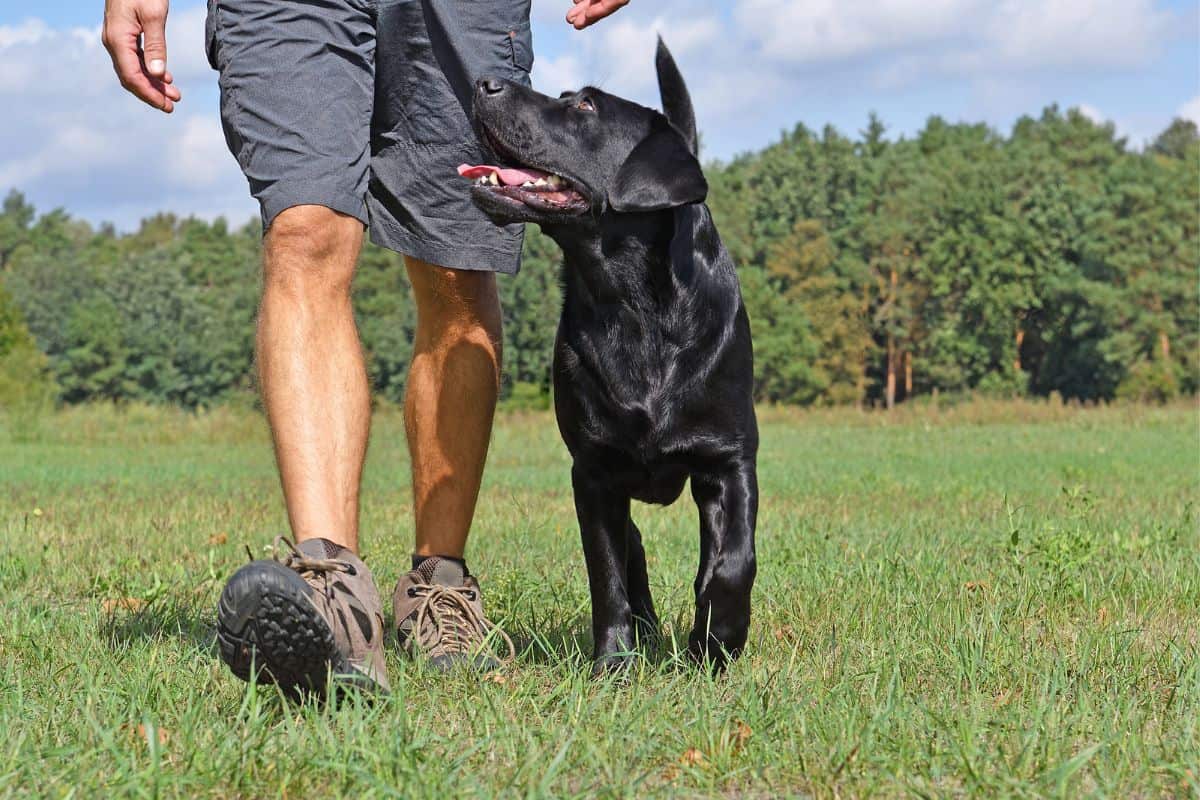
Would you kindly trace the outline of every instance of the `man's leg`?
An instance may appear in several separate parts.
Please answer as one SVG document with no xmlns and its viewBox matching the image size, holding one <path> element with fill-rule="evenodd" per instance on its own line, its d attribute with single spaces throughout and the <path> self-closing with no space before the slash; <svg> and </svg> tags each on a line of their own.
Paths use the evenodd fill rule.
<svg viewBox="0 0 1200 800">
<path fill-rule="evenodd" d="M 219 602 L 217 639 L 221 657 L 238 677 L 249 680 L 267 676 L 285 688 L 324 691 L 328 679 L 340 686 L 386 692 L 388 685 L 383 654 L 383 622 L 381 602 L 369 568 L 357 555 L 358 494 L 369 424 L 369 402 L 367 380 L 350 301 L 350 285 L 362 238 L 362 222 L 322 206 L 304 205 L 287 208 L 274 219 L 265 239 L 263 291 L 256 348 L 262 395 L 272 434 L 291 527 L 298 542 L 269 559 L 250 562 L 230 577 Z"/>
<path fill-rule="evenodd" d="M 418 323 L 406 397 L 406 423 L 412 463 L 415 525 L 414 568 L 399 579 L 392 597 L 399 645 L 437 670 L 462 665 L 485 668 L 513 655 L 510 641 L 486 619 L 480 587 L 462 559 L 475 508 L 488 447 L 499 382 L 501 319 L 494 273 L 516 273 L 520 259 L 522 226 L 497 227 L 471 201 L 468 183 L 455 177 L 457 165 L 485 158 L 468 116 L 475 78 L 484 75 L 506 77 L 528 85 L 532 57 L 529 28 L 529 0 L 492 0 L 472 4 L 447 0 L 377 4 L 371 179 L 366 194 L 373 242 L 405 254 L 417 308 Z"/>
<path fill-rule="evenodd" d="M 405 418 L 412 468 L 417 556 L 439 555 L 462 559 L 474 511 L 488 449 L 499 386 L 501 351 L 501 313 L 494 273 L 446 269 L 412 258 L 405 259 L 417 307 L 417 327 L 405 401 Z"/>
<path fill-rule="evenodd" d="M 221 119 L 227 142 L 260 205 L 265 236 L 264 281 L 256 350 L 263 400 L 271 430 L 291 528 L 298 543 L 277 544 L 273 558 L 254 560 L 231 575 L 219 599 L 217 637 L 220 656 L 238 677 L 249 680 L 269 679 L 287 690 L 324 690 L 328 677 L 340 685 L 386 690 L 382 604 L 370 568 L 357 556 L 358 493 L 369 422 L 367 382 L 350 303 L 350 284 L 368 213 L 364 202 L 370 170 L 370 133 L 374 93 L 375 15 L 373 4 L 343 2 L 280 3 L 273 0 L 222 0 L 208 3 L 206 42 L 210 63 L 220 71 Z"/>
<path fill-rule="evenodd" d="M 321 206 L 295 206 L 277 215 L 265 238 L 264 285 L 257 332 L 256 352 L 262 396 L 272 434 L 291 528 L 298 542 L 320 536 L 357 552 L 359 488 L 368 435 L 370 406 L 366 372 L 351 305 L 350 286 L 364 230 L 360 221 Z"/>
<path fill-rule="evenodd" d="M 485 670 L 514 655 L 511 640 L 486 619 L 480 586 L 468 570 L 463 555 L 478 496 L 498 393 L 501 352 L 501 314 L 494 273 L 448 269 L 406 256 L 406 263 L 416 302 L 418 320 L 405 403 L 405 421 L 411 455 L 416 538 L 412 570 L 401 577 L 392 596 L 399 643 L 410 655 L 423 657 L 434 669 L 449 669 L 465 664 Z"/>
</svg>

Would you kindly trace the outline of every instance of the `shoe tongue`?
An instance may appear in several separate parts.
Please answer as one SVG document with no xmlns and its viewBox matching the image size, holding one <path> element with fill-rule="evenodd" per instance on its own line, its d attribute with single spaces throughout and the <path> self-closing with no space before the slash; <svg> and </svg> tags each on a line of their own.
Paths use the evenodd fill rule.
<svg viewBox="0 0 1200 800">
<path fill-rule="evenodd" d="M 307 557 L 321 559 L 331 559 L 340 557 L 343 547 L 329 540 L 322 538 L 313 538 L 297 543 L 297 550 Z"/>
<path fill-rule="evenodd" d="M 424 560 L 419 566 L 417 570 L 428 583 L 446 586 L 461 586 L 465 583 L 466 573 L 464 566 L 452 560 L 436 556 L 432 556 Z"/>
</svg>

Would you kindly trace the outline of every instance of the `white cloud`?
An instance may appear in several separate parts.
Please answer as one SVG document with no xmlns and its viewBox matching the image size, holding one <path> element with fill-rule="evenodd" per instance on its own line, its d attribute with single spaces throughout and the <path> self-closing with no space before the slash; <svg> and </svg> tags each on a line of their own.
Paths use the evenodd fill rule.
<svg viewBox="0 0 1200 800">
<path fill-rule="evenodd" d="M 204 40 L 206 9 L 205 5 L 201 4 L 193 7 L 181 8 L 171 11 L 168 17 L 168 30 L 167 34 L 169 67 L 177 83 L 184 83 L 190 81 L 215 81 L 215 74 L 208 63 L 203 44 Z"/>
<path fill-rule="evenodd" d="M 0 48 L 5 48 L 20 44 L 28 44 L 35 43 L 51 34 L 51 30 L 43 20 L 30 18 L 17 25 L 0 25 Z"/>
<path fill-rule="evenodd" d="M 1176 115 L 1194 122 L 1200 126 L 1200 94 L 1188 101 L 1179 108 Z"/>
<path fill-rule="evenodd" d="M 215 74 L 209 69 L 202 47 L 205 9 L 202 5 L 175 9 L 168 18 L 168 64 L 185 97 L 172 115 L 164 115 L 141 104 L 119 86 L 96 28 L 55 29 L 37 19 L 0 27 L 0 108 L 19 109 L 20 125 L 0 124 L 0 194 L 13 187 L 25 191 L 40 209 L 61 206 L 94 220 L 112 220 L 122 227 L 132 227 L 141 216 L 163 208 L 209 218 L 235 210 L 235 223 L 256 213 L 235 161 L 226 149 L 213 101 Z"/>
<path fill-rule="evenodd" d="M 1125 138 L 1128 144 L 1133 147 L 1141 147 L 1159 132 L 1153 128 L 1160 123 L 1162 119 L 1147 119 L 1141 118 L 1137 115 L 1127 115 L 1117 118 L 1105 112 L 1093 105 L 1085 102 L 1073 105 L 1075 109 L 1086 118 L 1098 126 L 1111 125 L 1119 137 Z"/>
<path fill-rule="evenodd" d="M 1092 66 L 1119 66 L 1142 63 L 1156 54 L 1158 45 L 1168 32 L 1172 14 L 1157 8 L 1153 0 L 1006 0 L 998 5 L 987 21 L 987 41 L 990 47 L 985 56 L 1019 68 L 1057 66 L 1077 69 Z"/>
<path fill-rule="evenodd" d="M 1004 0 L 998 3 L 978 0 L 737 0 L 734 16 L 741 33 L 763 57 L 778 64 L 824 65 L 882 59 L 887 73 L 897 69 L 912 78 L 943 72 L 1025 70 L 1054 66 L 1073 69 L 1140 64 L 1153 57 L 1170 27 L 1172 13 L 1158 7 L 1155 0 Z"/>
<path fill-rule="evenodd" d="M 836 0 L 738 0 L 734 16 L 739 28 L 769 60 L 793 63 L 814 63 L 836 61 L 906 48 L 938 40 L 961 31 L 980 10 L 981 0 L 874 0 L 870 2 L 840 2 Z"/>
<path fill-rule="evenodd" d="M 534 88 L 548 95 L 555 96 L 565 91 L 578 89 L 586 83 L 584 70 L 580 60 L 575 54 L 567 53 L 555 58 L 541 57 L 535 58 L 532 76 Z"/>
<path fill-rule="evenodd" d="M 818 129 L 829 121 L 851 134 L 874 108 L 900 133 L 915 130 L 930 113 L 1002 126 L 1051 102 L 1087 101 L 1080 109 L 1095 120 L 1112 119 L 1135 143 L 1165 127 L 1173 108 L 1133 102 L 1111 77 L 1167 75 L 1186 86 L 1177 94 L 1192 97 L 1177 113 L 1200 121 L 1200 89 L 1193 75 L 1177 78 L 1159 57 L 1186 26 L 1165 0 L 683 0 L 638 0 L 585 32 L 575 32 L 563 21 L 571 0 L 534 0 L 535 87 L 552 94 L 590 84 L 654 107 L 658 105 L 653 58 L 656 34 L 662 33 L 689 84 L 707 153 L 725 157 L 760 145 L 800 120 Z M 54 28 L 36 17 L 0 25 L 0 105 L 15 121 L 0 124 L 0 195 L 13 185 L 27 192 L 40 209 L 61 205 L 92 220 L 110 219 L 127 228 L 144 215 L 163 209 L 209 217 L 227 213 L 237 222 L 256 213 L 244 180 L 224 144 L 216 107 L 215 74 L 208 67 L 202 45 L 205 8 L 201 0 L 176 0 L 168 22 L 169 65 L 185 97 L 171 117 L 146 108 L 119 88 L 95 27 Z"/>
<path fill-rule="evenodd" d="M 674 56 L 681 60 L 715 41 L 719 31 L 718 23 L 710 14 L 673 19 L 660 14 L 649 21 L 614 16 L 611 20 L 606 20 L 591 42 L 595 44 L 594 54 L 602 57 L 609 76 L 607 80 L 627 91 L 655 86 L 654 55 L 658 36 L 662 31 Z"/>
<path fill-rule="evenodd" d="M 661 34 L 686 77 L 702 128 L 708 122 L 722 123 L 750 112 L 773 93 L 784 95 L 783 76 L 778 69 L 765 69 L 760 55 L 744 47 L 746 43 L 731 30 L 726 10 L 693 0 L 669 0 L 659 3 L 632 3 L 611 17 L 580 33 L 569 29 L 563 22 L 558 0 L 534 0 L 534 20 L 547 26 L 535 32 L 535 49 L 538 53 L 533 72 L 534 87 L 550 95 L 589 84 L 655 108 L 659 105 L 654 59 L 657 37 Z M 548 31 L 566 46 L 551 56 L 544 54 L 542 34 Z"/>
<path fill-rule="evenodd" d="M 1102 112 L 1094 106 L 1086 103 L 1082 103 L 1077 106 L 1078 111 L 1085 117 L 1098 125 L 1103 125 L 1108 121 Z"/>
<path fill-rule="evenodd" d="M 729 153 L 729 140 L 744 137 L 747 124 L 759 124 L 765 137 L 823 108 L 844 115 L 856 96 L 915 93 L 925 98 L 957 91 L 962 102 L 958 113 L 931 106 L 926 112 L 1000 122 L 1064 99 L 1059 93 L 1065 77 L 1126 73 L 1152 63 L 1171 37 L 1172 13 L 1162 0 L 730 0 L 720 3 L 685 0 L 633 3 L 585 32 L 564 31 L 565 1 L 534 0 L 534 18 L 564 45 L 547 56 L 538 38 L 535 86 L 550 93 L 590 83 L 650 105 L 657 105 L 653 66 L 654 37 L 661 30 L 687 78 L 707 142 Z M 1004 106 L 988 106 L 1003 86 Z M 875 102 L 854 110 L 859 120 Z M 1109 106 L 1112 101 L 1100 92 L 1095 96 Z"/>
<path fill-rule="evenodd" d="M 559 24 L 565 24 L 566 13 L 574 4 L 569 0 L 532 0 L 531 13 L 531 19 L 535 21 Z"/>
<path fill-rule="evenodd" d="M 675 57 L 681 60 L 694 53 L 712 50 L 721 33 L 720 24 L 711 12 L 680 16 L 662 12 L 648 19 L 628 12 L 632 6 L 582 33 L 568 32 L 572 50 L 555 58 L 535 58 L 534 79 L 536 88 L 547 93 L 579 88 L 586 84 L 610 87 L 627 95 L 644 94 L 655 86 L 654 55 L 658 36 L 662 33 Z"/>
<path fill-rule="evenodd" d="M 181 134 L 171 144 L 166 162 L 167 174 L 183 187 L 194 189 L 204 189 L 218 186 L 229 177 L 228 171 L 213 169 L 214 165 L 231 159 L 219 120 L 215 115 L 193 115 L 181 121 Z"/>
</svg>

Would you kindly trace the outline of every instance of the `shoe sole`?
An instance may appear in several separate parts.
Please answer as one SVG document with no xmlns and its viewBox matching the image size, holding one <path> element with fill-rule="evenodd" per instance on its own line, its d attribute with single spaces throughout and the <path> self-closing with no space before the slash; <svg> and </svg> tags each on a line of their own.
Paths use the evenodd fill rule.
<svg viewBox="0 0 1200 800">
<path fill-rule="evenodd" d="M 236 677 L 249 682 L 273 683 L 285 690 L 307 690 L 322 694 L 331 676 L 345 675 L 354 683 L 352 675 L 358 672 L 350 668 L 338 650 L 332 630 L 310 600 L 311 587 L 293 571 L 275 561 L 259 560 L 243 566 L 230 579 L 219 599 L 217 635 L 220 656 Z"/>
</svg>

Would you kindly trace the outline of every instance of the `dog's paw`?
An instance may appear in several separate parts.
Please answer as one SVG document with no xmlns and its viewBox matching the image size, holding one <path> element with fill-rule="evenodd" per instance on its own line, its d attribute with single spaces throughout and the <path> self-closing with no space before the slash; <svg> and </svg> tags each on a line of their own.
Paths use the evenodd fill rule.
<svg viewBox="0 0 1200 800">
<path fill-rule="evenodd" d="M 690 657 L 697 665 L 708 668 L 715 674 L 723 672 L 731 661 L 740 655 L 741 646 L 731 649 L 714 636 L 703 636 L 693 632 L 689 637 L 688 652 Z"/>
<path fill-rule="evenodd" d="M 634 627 L 637 647 L 652 651 L 657 650 L 663 642 L 663 633 L 657 617 L 652 616 L 634 616 Z"/>
<path fill-rule="evenodd" d="M 637 655 L 633 653 L 621 652 L 595 656 L 593 660 L 591 674 L 593 678 L 598 679 L 612 676 L 627 677 L 632 670 L 633 665 L 637 659 Z"/>
</svg>

